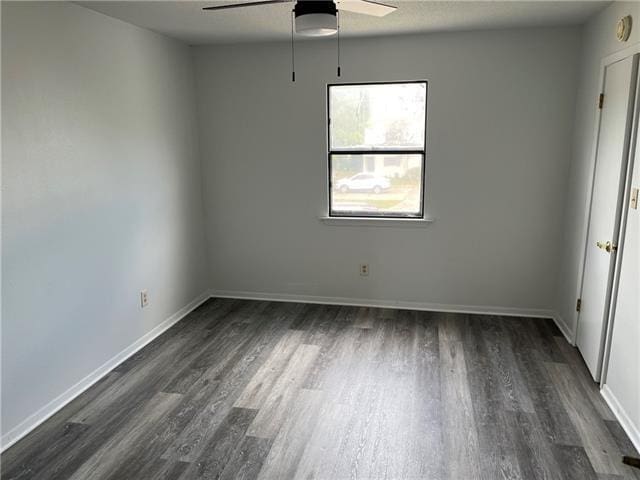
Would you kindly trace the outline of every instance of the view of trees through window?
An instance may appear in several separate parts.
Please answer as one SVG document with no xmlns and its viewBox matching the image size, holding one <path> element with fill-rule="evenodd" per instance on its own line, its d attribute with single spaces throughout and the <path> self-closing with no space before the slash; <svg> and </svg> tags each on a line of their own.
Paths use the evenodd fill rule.
<svg viewBox="0 0 640 480">
<path fill-rule="evenodd" d="M 329 85 L 329 135 L 330 189 L 330 214 L 337 216 L 422 217 L 424 166 L 425 154 L 426 82 Z"/>
</svg>

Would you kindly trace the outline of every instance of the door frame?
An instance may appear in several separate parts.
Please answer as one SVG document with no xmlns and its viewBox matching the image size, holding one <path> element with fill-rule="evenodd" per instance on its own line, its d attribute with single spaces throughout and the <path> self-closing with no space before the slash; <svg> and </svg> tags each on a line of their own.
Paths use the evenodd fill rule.
<svg viewBox="0 0 640 480">
<path fill-rule="evenodd" d="M 619 246 L 616 256 L 607 296 L 605 303 L 607 309 L 605 321 L 604 336 L 602 341 L 603 349 L 599 367 L 598 384 L 603 385 L 606 378 L 606 367 L 608 362 L 613 320 L 622 252 L 622 245 L 624 226 L 622 220 L 626 220 L 625 210 L 628 200 L 628 192 L 630 188 L 632 169 L 630 164 L 634 159 L 630 156 L 635 150 L 634 140 L 638 129 L 638 112 L 640 108 L 640 95 L 637 89 L 640 78 L 639 70 L 635 84 L 636 89 L 632 103 L 634 107 L 631 120 L 631 126 L 628 136 L 622 164 L 624 171 L 624 183 L 619 214 L 616 223 L 617 236 L 611 240 Z M 583 224 L 587 227 L 584 232 L 585 236 L 579 274 L 580 279 L 577 299 L 582 297 L 584 282 L 584 274 L 588 248 L 589 232 L 593 202 L 592 204 L 596 175 L 596 168 L 601 129 L 602 109 L 597 108 L 596 113 L 596 120 L 594 130 L 594 140 L 590 154 L 591 166 L 591 177 L 588 190 L 586 210 Z M 604 91 L 606 72 L 606 67 L 640 53 L 640 41 L 603 58 L 600 63 L 599 76 L 599 94 Z M 572 340 L 575 346 L 577 340 L 577 334 L 580 322 L 580 313 L 578 313 L 576 325 Z M 638 69 L 638 62 L 634 68 Z"/>
</svg>

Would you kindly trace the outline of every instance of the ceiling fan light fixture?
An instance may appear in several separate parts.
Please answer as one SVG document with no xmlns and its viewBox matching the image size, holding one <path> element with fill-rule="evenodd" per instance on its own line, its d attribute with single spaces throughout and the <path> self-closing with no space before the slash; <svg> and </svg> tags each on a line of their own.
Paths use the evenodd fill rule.
<svg viewBox="0 0 640 480">
<path fill-rule="evenodd" d="M 337 18 L 337 11 L 335 3 L 331 0 L 327 1 L 299 1 L 296 4 L 294 12 L 295 16 L 295 27 L 296 33 L 305 36 L 310 36 L 315 37 L 332 35 L 336 33 L 338 29 Z"/>
<path fill-rule="evenodd" d="M 296 18 L 296 33 L 306 36 L 326 36 L 335 34 L 337 31 L 337 23 L 336 16 L 332 16 L 329 14 L 321 14 L 309 14 Z"/>
</svg>

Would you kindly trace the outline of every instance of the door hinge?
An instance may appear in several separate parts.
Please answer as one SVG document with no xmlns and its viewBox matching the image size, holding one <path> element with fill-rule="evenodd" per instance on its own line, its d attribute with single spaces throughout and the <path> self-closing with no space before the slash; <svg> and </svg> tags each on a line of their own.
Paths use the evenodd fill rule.
<svg viewBox="0 0 640 480">
<path fill-rule="evenodd" d="M 601 109 L 603 108 L 604 100 L 604 93 L 602 93 L 599 95 L 598 104 L 598 108 Z"/>
<path fill-rule="evenodd" d="M 581 311 L 581 300 L 582 299 L 578 298 L 576 304 L 576 311 L 579 312 Z"/>
</svg>

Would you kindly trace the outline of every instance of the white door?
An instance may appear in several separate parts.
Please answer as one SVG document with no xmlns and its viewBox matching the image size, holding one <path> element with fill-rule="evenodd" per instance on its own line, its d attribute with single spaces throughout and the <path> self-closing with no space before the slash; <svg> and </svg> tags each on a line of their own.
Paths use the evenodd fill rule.
<svg viewBox="0 0 640 480">
<path fill-rule="evenodd" d="M 607 317 L 609 309 L 613 271 L 615 259 L 622 196 L 626 174 L 635 90 L 635 77 L 637 73 L 638 54 L 606 66 L 604 76 L 604 104 L 601 112 L 594 180 L 581 295 L 581 311 L 579 316 L 577 332 L 577 345 L 595 381 L 600 380 Z"/>
</svg>

